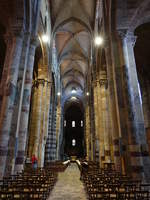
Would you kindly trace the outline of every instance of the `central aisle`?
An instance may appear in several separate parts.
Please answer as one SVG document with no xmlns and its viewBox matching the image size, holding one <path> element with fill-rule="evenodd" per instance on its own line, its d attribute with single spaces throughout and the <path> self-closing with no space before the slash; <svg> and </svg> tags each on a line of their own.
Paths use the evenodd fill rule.
<svg viewBox="0 0 150 200">
<path fill-rule="evenodd" d="M 64 172 L 59 173 L 58 178 L 58 180 L 48 199 L 49 200 L 85 200 L 87 199 L 83 184 L 80 180 L 80 172 L 78 168 L 77 164 L 73 163 L 71 163 Z"/>
</svg>

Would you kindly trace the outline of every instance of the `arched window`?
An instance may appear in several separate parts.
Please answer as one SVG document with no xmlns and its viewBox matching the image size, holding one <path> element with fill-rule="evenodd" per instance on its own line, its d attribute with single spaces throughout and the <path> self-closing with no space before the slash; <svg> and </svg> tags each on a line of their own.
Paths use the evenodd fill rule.
<svg viewBox="0 0 150 200">
<path fill-rule="evenodd" d="M 72 121 L 72 127 L 75 127 L 75 121 Z"/>
<path fill-rule="evenodd" d="M 75 146 L 76 144 L 76 140 L 74 139 L 72 139 L 72 146 Z"/>
</svg>

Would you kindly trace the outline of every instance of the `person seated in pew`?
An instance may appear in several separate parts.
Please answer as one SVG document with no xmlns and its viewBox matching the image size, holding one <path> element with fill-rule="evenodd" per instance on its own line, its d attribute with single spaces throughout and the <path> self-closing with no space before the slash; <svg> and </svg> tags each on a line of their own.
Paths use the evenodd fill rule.
<svg viewBox="0 0 150 200">
<path fill-rule="evenodd" d="M 34 154 L 31 159 L 32 163 L 32 167 L 33 169 L 37 169 L 38 161 L 36 156 Z"/>
</svg>

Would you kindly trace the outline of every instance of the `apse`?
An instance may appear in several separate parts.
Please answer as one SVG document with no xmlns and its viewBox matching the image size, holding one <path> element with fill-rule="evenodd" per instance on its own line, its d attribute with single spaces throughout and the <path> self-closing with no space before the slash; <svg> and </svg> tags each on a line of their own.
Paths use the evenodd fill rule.
<svg viewBox="0 0 150 200">
<path fill-rule="evenodd" d="M 65 158 L 69 158 L 72 156 L 77 156 L 75 157 L 80 158 L 84 157 L 84 151 L 85 147 L 84 140 L 84 116 L 83 112 L 79 106 L 74 104 L 72 104 L 65 110 L 64 117 L 64 140 L 63 138 L 64 146 L 64 156 Z"/>
</svg>

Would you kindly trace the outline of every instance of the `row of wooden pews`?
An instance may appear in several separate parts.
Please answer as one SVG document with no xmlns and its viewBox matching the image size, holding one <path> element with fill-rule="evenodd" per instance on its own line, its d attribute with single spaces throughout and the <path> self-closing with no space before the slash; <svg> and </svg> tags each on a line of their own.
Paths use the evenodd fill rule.
<svg viewBox="0 0 150 200">
<path fill-rule="evenodd" d="M 90 200 L 142 200 L 150 200 L 150 184 L 144 184 L 139 180 L 132 180 L 132 178 L 126 175 L 124 175 L 114 170 L 113 167 L 104 167 L 103 169 L 99 168 L 99 164 L 95 162 L 90 162 L 88 163 L 88 167 L 82 174 L 82 179 L 84 184 Z"/>
<path fill-rule="evenodd" d="M 49 197 L 50 193 L 54 186 L 57 180 L 57 176 L 58 172 L 63 171 L 65 170 L 67 166 L 57 162 L 52 162 L 54 163 L 48 163 L 50 164 L 43 168 L 32 169 L 32 167 L 27 168 L 23 171 L 22 172 L 15 175 L 12 175 L 8 177 L 4 177 L 4 179 L 0 181 L 0 200 L 6 200 L 4 199 L 10 200 L 14 199 L 21 200 L 45 200 Z"/>
</svg>

